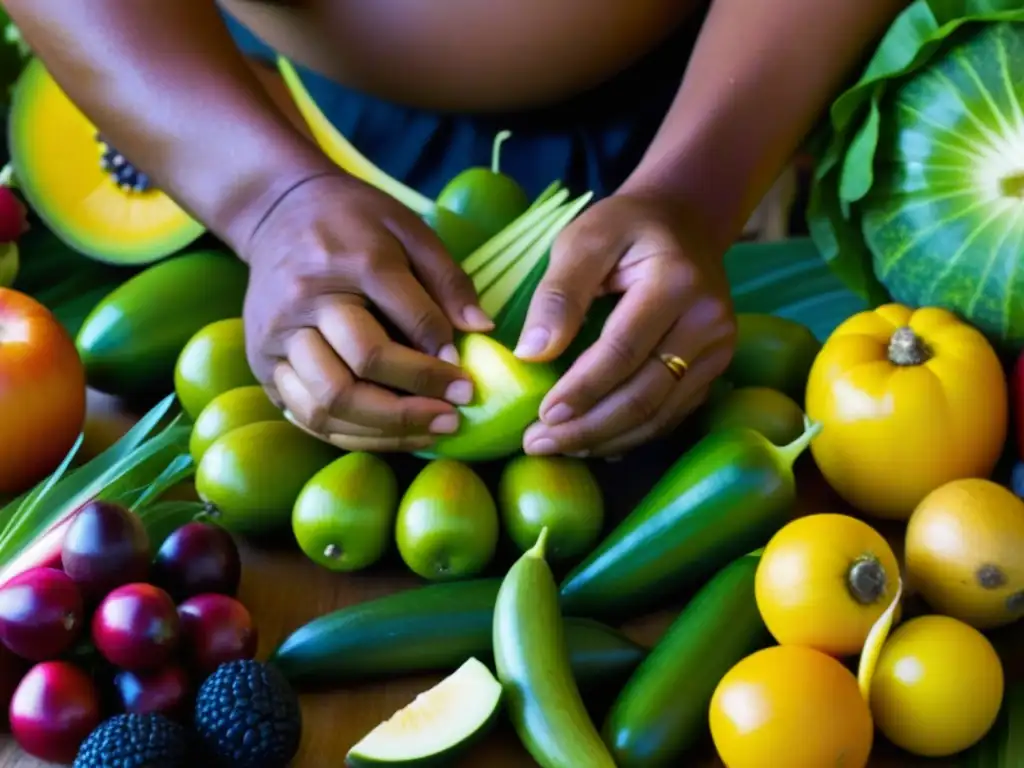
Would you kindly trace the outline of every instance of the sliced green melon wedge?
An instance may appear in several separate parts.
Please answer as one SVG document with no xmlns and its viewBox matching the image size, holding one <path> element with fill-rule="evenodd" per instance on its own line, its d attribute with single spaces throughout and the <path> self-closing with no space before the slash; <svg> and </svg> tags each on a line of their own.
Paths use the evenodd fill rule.
<svg viewBox="0 0 1024 768">
<path fill-rule="evenodd" d="M 449 765 L 454 756 L 482 736 L 494 722 L 501 703 L 502 687 L 491 671 L 477 659 L 472 658 L 437 685 L 416 697 L 414 701 L 375 728 L 350 750 L 347 756 L 347 764 L 358 767 Z"/>
</svg>

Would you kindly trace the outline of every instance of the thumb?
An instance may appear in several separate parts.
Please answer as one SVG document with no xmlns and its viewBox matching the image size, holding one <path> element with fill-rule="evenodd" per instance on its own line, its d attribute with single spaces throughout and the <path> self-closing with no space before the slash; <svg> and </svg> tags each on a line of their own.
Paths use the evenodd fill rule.
<svg viewBox="0 0 1024 768">
<path fill-rule="evenodd" d="M 581 327 L 591 303 L 600 293 L 603 284 L 628 246 L 624 233 L 613 232 L 592 217 L 585 215 L 561 232 L 552 248 L 549 265 L 532 298 L 515 354 L 524 360 L 545 361 L 555 359 L 569 346 Z"/>
<path fill-rule="evenodd" d="M 494 328 L 494 324 L 479 305 L 479 300 L 471 280 L 462 268 L 454 261 L 437 235 L 425 222 L 410 213 L 409 217 L 404 217 L 400 224 L 393 228 L 393 233 L 405 249 L 412 270 L 428 293 L 439 305 L 453 326 L 463 331 L 487 332 Z"/>
</svg>

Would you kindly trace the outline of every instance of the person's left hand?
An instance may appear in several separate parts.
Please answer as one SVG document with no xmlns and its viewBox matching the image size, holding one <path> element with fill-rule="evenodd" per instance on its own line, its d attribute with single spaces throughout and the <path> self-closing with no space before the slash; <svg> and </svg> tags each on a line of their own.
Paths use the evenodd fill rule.
<svg viewBox="0 0 1024 768">
<path fill-rule="evenodd" d="M 527 429 L 522 446 L 527 454 L 617 455 L 672 430 L 703 401 L 712 382 L 726 369 L 732 357 L 736 325 L 720 248 L 713 247 L 697 226 L 688 226 L 678 208 L 657 197 L 620 194 L 603 199 L 562 232 L 552 251 L 550 265 L 533 298 L 515 354 L 530 361 L 552 360 L 562 353 L 577 335 L 592 300 L 606 293 L 623 293 L 597 340 L 573 364 L 545 398 L 540 409 L 540 420 Z"/>
</svg>

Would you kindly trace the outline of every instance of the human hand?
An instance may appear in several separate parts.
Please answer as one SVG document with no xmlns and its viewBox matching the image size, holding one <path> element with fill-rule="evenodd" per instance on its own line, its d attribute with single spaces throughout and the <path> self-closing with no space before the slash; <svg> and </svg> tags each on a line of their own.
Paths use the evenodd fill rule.
<svg viewBox="0 0 1024 768">
<path fill-rule="evenodd" d="M 605 293 L 623 293 L 597 341 L 578 358 L 541 403 L 540 418 L 524 435 L 524 449 L 528 454 L 617 455 L 672 430 L 703 401 L 712 382 L 725 371 L 731 359 L 735 335 L 735 320 L 721 253 L 696 227 L 686 227 L 679 209 L 656 197 L 619 194 L 597 203 L 562 232 L 553 249 L 549 267 L 532 300 L 516 354 L 526 360 L 553 360 L 566 349 L 580 328 L 592 300 Z"/>
<path fill-rule="evenodd" d="M 415 214 L 385 194 L 353 178 L 333 173 L 315 177 L 291 189 L 265 216 L 241 254 L 251 267 L 244 309 L 248 360 L 259 382 L 296 425 L 346 450 L 413 451 L 429 447 L 436 435 L 454 432 L 459 425 L 455 406 L 472 400 L 472 383 L 459 366 L 453 341 L 453 327 L 463 331 L 489 331 L 494 325 L 480 309 L 470 280 L 448 255 L 438 238 Z M 407 345 L 392 339 L 372 310 L 376 310 L 409 340 Z"/>
</svg>

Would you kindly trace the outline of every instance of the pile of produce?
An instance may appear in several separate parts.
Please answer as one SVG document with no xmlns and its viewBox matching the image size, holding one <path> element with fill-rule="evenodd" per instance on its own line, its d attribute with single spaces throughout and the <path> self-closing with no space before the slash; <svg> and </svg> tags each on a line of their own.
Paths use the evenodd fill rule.
<svg viewBox="0 0 1024 768">
<path fill-rule="evenodd" d="M 865 765 L 883 740 L 910 755 L 980 766 L 1020 764 L 1024 754 L 1012 735 L 1024 715 L 1024 688 L 1005 671 L 997 635 L 1024 617 L 1024 463 L 1007 472 L 1024 449 L 1024 356 L 1012 372 L 1001 357 L 1022 336 L 1015 283 L 1006 277 L 1017 218 L 1005 200 L 1020 169 L 990 159 L 974 174 L 958 170 L 963 151 L 932 179 L 909 179 L 911 135 L 939 140 L 929 109 L 967 120 L 1022 101 L 990 84 L 998 57 L 968 73 L 992 45 L 1013 61 L 1021 32 L 1009 10 L 959 24 L 917 0 L 881 45 L 908 44 L 915 60 L 896 71 L 886 55 L 832 112 L 836 134 L 818 174 L 815 204 L 836 230 L 824 254 L 849 277 L 856 252 L 844 234 L 860 226 L 881 283 L 902 302 L 868 306 L 836 287 L 813 250 L 726 260 L 739 312 L 736 353 L 721 383 L 681 432 L 657 447 L 669 461 L 625 508 L 614 485 L 632 478 L 584 458 L 522 456 L 521 439 L 560 372 L 598 332 L 611 303 L 595 305 L 577 344 L 552 365 L 525 364 L 511 353 L 554 239 L 591 200 L 554 182 L 533 200 L 500 167 L 506 131 L 496 136 L 490 165 L 466 169 L 432 201 L 373 167 L 321 116 L 286 59 L 279 67 L 317 141 L 339 165 L 404 202 L 433 228 L 472 280 L 497 329 L 458 338 L 461 362 L 475 383 L 475 401 L 459 408 L 460 428 L 415 457 L 346 452 L 308 433 L 272 403 L 247 364 L 242 309 L 247 269 L 109 145 L 67 99 L 37 60 L 29 59 L 12 92 L 10 166 L 0 183 L 0 283 L 0 332 L 0 493 L 12 498 L 0 512 L 0 690 L 14 737 L 30 755 L 85 768 L 136 759 L 143 743 L 154 766 L 284 767 L 301 747 L 298 692 L 430 673 L 442 679 L 347 748 L 349 765 L 454 764 L 495 725 L 506 724 L 541 767 L 655 768 L 696 763 L 709 742 L 728 767 Z M 333 610 L 289 630 L 265 661 L 257 660 L 257 621 L 238 599 L 245 540 L 284 542 L 339 580 L 397 566 L 416 587 Z M 41 270 L 28 246 L 42 231 L 64 246 L 64 264 L 100 268 L 88 290 L 102 293 L 76 321 L 24 291 Z M 87 386 L 150 408 L 124 435 L 92 457 L 84 456 Z M 670 621 L 655 643 L 638 644 L 626 625 L 666 610 Z M 943 88 L 977 88 L 966 101 L 924 100 L 939 81 Z M 951 204 L 974 229 L 951 238 L 941 225 Z M 834 496 L 805 507 L 817 477 Z M 918 115 L 885 127 L 886 110 Z M 79 206 L 84 190 L 98 190 L 97 205 Z M 978 197 L 995 178 L 1003 197 Z M 970 258 L 987 238 L 991 259 Z"/>
</svg>

